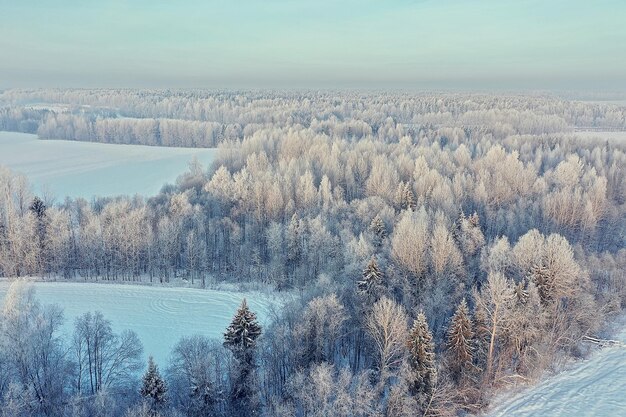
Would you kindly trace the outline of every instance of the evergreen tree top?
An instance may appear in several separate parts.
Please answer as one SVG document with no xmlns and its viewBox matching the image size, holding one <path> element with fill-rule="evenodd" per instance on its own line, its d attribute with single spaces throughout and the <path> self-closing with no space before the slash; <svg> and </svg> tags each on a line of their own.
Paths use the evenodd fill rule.
<svg viewBox="0 0 626 417">
<path fill-rule="evenodd" d="M 474 335 L 468 307 L 465 299 L 463 299 L 457 308 L 452 318 L 448 332 L 448 339 L 447 344 L 448 348 L 455 351 L 464 360 L 471 360 L 471 341 Z"/>
<path fill-rule="evenodd" d="M 469 375 L 468 373 L 475 370 L 473 365 L 474 359 L 475 342 L 473 329 L 468 307 L 464 298 L 457 308 L 455 313 L 452 318 L 448 331 L 446 347 L 447 347 L 447 364 L 454 380 L 458 382 L 463 378 Z"/>
<path fill-rule="evenodd" d="M 357 283 L 357 288 L 360 293 L 372 295 L 380 290 L 383 283 L 383 273 L 380 269 L 374 257 L 372 257 L 365 268 L 362 273 L 361 278 Z"/>
<path fill-rule="evenodd" d="M 237 351 L 245 351 L 253 347 L 257 338 L 261 335 L 261 327 L 257 321 L 256 314 L 249 309 L 246 299 L 244 298 L 241 305 L 232 320 L 224 335 L 225 340 L 224 344 L 232 350 Z"/>
<path fill-rule="evenodd" d="M 432 333 L 431 333 L 424 313 L 420 312 L 414 321 L 413 326 L 409 334 L 408 343 L 409 351 L 412 361 L 421 362 L 434 360 L 434 345 Z"/>
<path fill-rule="evenodd" d="M 148 368 L 142 379 L 142 387 L 140 391 L 141 396 L 152 401 L 156 405 L 162 404 L 166 402 L 166 398 L 167 388 L 164 380 L 161 375 L 155 362 L 154 361 L 152 356 L 150 356 L 148 362 Z"/>
<path fill-rule="evenodd" d="M 411 380 L 410 384 L 411 390 L 417 396 L 420 402 L 433 391 L 437 377 L 437 372 L 436 368 L 433 337 L 430 331 L 427 323 L 425 314 L 420 311 L 414 322 L 407 341 L 409 353 L 409 365 L 411 369 Z"/>
<path fill-rule="evenodd" d="M 39 197 L 35 196 L 29 207 L 30 211 L 34 213 L 37 217 L 42 217 L 44 216 L 47 209 L 46 205 L 45 204 Z"/>
</svg>

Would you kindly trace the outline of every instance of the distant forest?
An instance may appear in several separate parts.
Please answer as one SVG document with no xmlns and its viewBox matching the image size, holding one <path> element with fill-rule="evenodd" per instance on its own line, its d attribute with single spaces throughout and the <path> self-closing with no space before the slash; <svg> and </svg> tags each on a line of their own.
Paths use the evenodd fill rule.
<svg viewBox="0 0 626 417">
<path fill-rule="evenodd" d="M 44 139 L 56 139 L 165 146 L 214 147 L 223 142 L 240 141 L 266 129 L 306 129 L 316 133 L 347 139 L 377 138 L 385 142 L 396 141 L 405 136 L 419 136 L 421 132 L 435 131 L 440 128 L 457 128 L 502 139 L 512 135 L 568 132 L 574 129 L 626 129 L 626 110 L 624 106 L 565 100 L 551 96 L 507 96 L 464 94 L 371 94 L 315 92 L 220 92 L 153 90 L 8 90 L 0 93 L 0 130 L 35 133 Z"/>
<path fill-rule="evenodd" d="M 219 147 L 218 155 L 211 168 L 195 164 L 156 196 L 51 200 L 33 194 L 26 178 L 0 167 L 0 277 L 39 276 L 55 279 L 170 282 L 182 279 L 203 287 L 221 281 L 265 286 L 300 295 L 267 327 L 236 349 L 226 333 L 226 350 L 202 340 L 185 340 L 173 357 L 185 362 L 185 352 L 208 352 L 209 363 L 194 364 L 183 377 L 172 370 L 160 381 L 172 388 L 168 401 L 141 394 L 131 368 L 118 383 L 85 391 L 77 388 L 70 370 L 36 368 L 37 376 L 54 371 L 55 404 L 29 401 L 24 415 L 96 416 L 92 409 L 69 406 L 97 395 L 112 416 L 126 415 L 201 416 L 450 416 L 484 409 L 498 390 L 535 379 L 567 358 L 585 355 L 584 335 L 596 335 L 612 316 L 626 308 L 626 141 L 579 138 L 576 129 L 626 130 L 626 106 L 570 101 L 549 96 L 510 96 L 463 94 L 394 94 L 92 90 L 11 90 L 0 93 L 0 129 L 36 133 L 42 138 L 173 146 Z M 0 396 L 44 398 L 46 388 L 19 372 L 21 364 L 11 361 L 11 325 L 0 326 L 0 381 Z M 23 343 L 44 354 L 58 325 Z M 242 305 L 239 322 L 254 323 L 251 313 Z M 198 379 L 203 377 L 203 396 L 193 390 Z M 148 368 L 148 382 L 159 383 Z"/>
</svg>

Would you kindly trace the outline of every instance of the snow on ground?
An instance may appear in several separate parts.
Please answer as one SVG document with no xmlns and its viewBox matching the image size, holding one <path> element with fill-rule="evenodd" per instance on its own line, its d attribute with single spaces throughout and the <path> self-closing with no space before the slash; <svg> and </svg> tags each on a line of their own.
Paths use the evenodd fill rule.
<svg viewBox="0 0 626 417">
<path fill-rule="evenodd" d="M 621 142 L 626 142 L 626 131 L 578 131 L 570 133 L 577 137 L 585 139 L 599 139 L 608 141 Z"/>
<path fill-rule="evenodd" d="M 94 196 L 112 196 L 124 194 L 138 194 L 148 196 L 156 194 L 164 184 L 174 182 L 177 177 L 187 169 L 190 162 L 195 156 L 205 168 L 213 161 L 216 149 L 157 147 L 134 145 L 124 145 L 58 140 L 39 140 L 36 135 L 10 132 L 0 132 L 0 164 L 26 175 L 35 188 L 36 192 L 49 191 L 61 201 L 65 196 L 90 198 Z"/>
<path fill-rule="evenodd" d="M 246 298 L 251 310 L 255 312 L 261 324 L 269 323 L 272 308 L 277 302 L 276 297 L 261 293 L 209 290 L 185 288 L 155 287 L 136 285 L 90 283 L 43 282 L 34 282 L 36 297 L 44 304 L 59 304 L 64 310 L 65 322 L 63 332 L 71 335 L 75 318 L 86 312 L 101 311 L 105 317 L 111 321 L 114 332 L 118 333 L 123 330 L 135 330 L 143 344 L 146 357 L 151 354 L 164 367 L 167 363 L 171 350 L 181 337 L 199 334 L 220 339 L 244 297 Z M 10 282 L 0 282 L 0 301 L 4 300 Z"/>
<path fill-rule="evenodd" d="M 590 417 L 605 416 L 609 417 L 626 416 L 626 346 L 614 346 L 605 348 L 596 352 L 587 360 L 582 361 L 565 371 L 549 378 L 533 387 L 507 399 L 496 400 L 497 404 L 487 415 L 491 417 Z M 613 338 L 626 343 L 626 326 Z"/>
<path fill-rule="evenodd" d="M 626 106 L 626 100 L 622 99 L 620 100 L 580 100 L 584 103 L 605 104 L 622 106 Z"/>
</svg>

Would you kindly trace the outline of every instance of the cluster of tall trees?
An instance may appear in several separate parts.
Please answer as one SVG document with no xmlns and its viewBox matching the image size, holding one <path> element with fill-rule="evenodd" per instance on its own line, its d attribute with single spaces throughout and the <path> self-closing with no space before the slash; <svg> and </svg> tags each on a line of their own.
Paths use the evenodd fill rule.
<svg viewBox="0 0 626 417">
<path fill-rule="evenodd" d="M 183 279 L 200 286 L 220 280 L 263 284 L 300 295 L 250 344 L 248 337 L 260 334 L 253 326 L 244 333 L 230 332 L 228 349 L 199 338 L 183 339 L 175 351 L 167 396 L 177 401 L 176 409 L 184 415 L 235 415 L 230 403 L 252 415 L 291 416 L 313 415 L 374 416 L 450 415 L 458 410 L 475 411 L 485 406 L 496 389 L 532 379 L 564 357 L 581 354 L 581 337 L 596 331 L 606 318 L 626 306 L 626 148 L 619 142 L 577 138 L 560 132 L 575 126 L 623 127 L 624 109 L 617 106 L 572 102 L 549 97 L 510 97 L 470 95 L 371 95 L 316 93 L 229 93 L 83 90 L 9 91 L 0 96 L 12 108 L 35 102 L 72 103 L 77 109 L 23 108 L 22 112 L 45 111 L 52 117 L 82 118 L 99 106 L 154 127 L 158 119 L 179 119 L 191 123 L 217 123 L 215 141 L 220 142 L 218 156 L 211 168 L 192 163 L 188 171 L 150 199 L 128 196 L 106 199 L 54 201 L 46 196 L 33 196 L 24 177 L 0 169 L 0 276 L 42 275 L 46 278 L 173 281 Z M 122 130 L 136 128 L 131 119 L 94 117 Z M 194 389 L 184 395 L 173 387 L 193 381 Z M 222 141 L 226 123 L 239 125 Z M 81 385 L 90 378 L 86 370 Z"/>
<path fill-rule="evenodd" d="M 227 416 L 259 415 L 260 405 L 257 390 L 256 342 L 261 333 L 261 328 L 244 300 L 225 333 L 223 344 L 199 335 L 182 338 L 172 352 L 170 362 L 163 374 L 151 356 L 144 364 L 142 343 L 133 331 L 114 332 L 110 322 L 100 312 L 86 313 L 75 319 L 73 333 L 68 337 L 62 332 L 63 312 L 59 306 L 42 304 L 37 300 L 34 287 L 19 279 L 10 286 L 4 300 L 0 324 L 0 415 L 9 417 L 94 417 Z"/>
</svg>

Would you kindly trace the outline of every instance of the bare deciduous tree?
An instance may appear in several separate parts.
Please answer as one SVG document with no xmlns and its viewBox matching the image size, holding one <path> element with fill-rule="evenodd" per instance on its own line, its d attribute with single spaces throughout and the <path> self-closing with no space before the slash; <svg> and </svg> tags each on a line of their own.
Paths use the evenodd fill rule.
<svg viewBox="0 0 626 417">
<path fill-rule="evenodd" d="M 384 296 L 373 306 L 372 311 L 366 322 L 366 328 L 369 335 L 373 342 L 377 356 L 377 366 L 381 382 L 383 385 L 393 372 L 402 362 L 406 353 L 406 340 L 408 332 L 408 318 L 403 308 L 392 300 Z"/>
</svg>

